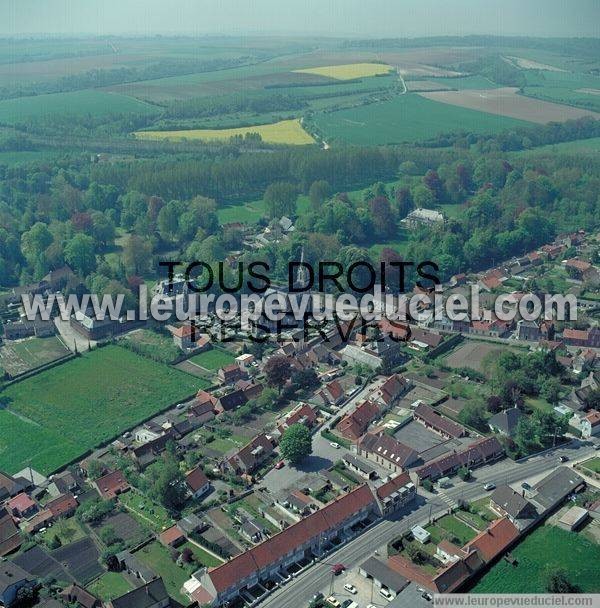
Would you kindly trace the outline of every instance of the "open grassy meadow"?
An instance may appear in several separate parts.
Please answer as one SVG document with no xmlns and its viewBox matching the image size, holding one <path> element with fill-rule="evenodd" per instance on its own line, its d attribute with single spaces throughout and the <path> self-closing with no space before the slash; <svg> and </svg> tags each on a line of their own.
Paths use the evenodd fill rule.
<svg viewBox="0 0 600 608">
<path fill-rule="evenodd" d="M 0 101 L 0 122 L 10 124 L 17 124 L 51 116 L 81 116 L 90 115 L 96 117 L 123 114 L 151 114 L 159 111 L 156 107 L 128 96 L 96 90 L 82 90 L 80 91 L 51 94 L 4 100 Z"/>
<path fill-rule="evenodd" d="M 467 131 L 482 133 L 494 133 L 518 126 L 527 126 L 528 122 L 442 103 L 428 99 L 414 93 L 409 93 L 384 102 L 319 115 L 315 117 L 315 124 L 327 142 L 337 141 L 365 145 L 387 144 L 417 141 L 432 138 L 444 133 Z"/>
<path fill-rule="evenodd" d="M 518 565 L 512 565 L 503 560 L 497 563 L 476 585 L 470 592 L 477 593 L 546 593 L 546 582 L 548 574 L 554 569 L 564 569 L 570 581 L 587 593 L 600 593 L 600 579 L 597 568 L 600 561 L 600 546 L 580 534 L 566 531 L 557 527 L 547 525 L 539 528 L 532 533 L 511 552 Z"/>
<path fill-rule="evenodd" d="M 389 73 L 393 68 L 388 65 L 376 63 L 352 63 L 354 64 L 334 65 L 319 67 L 294 70 L 294 72 L 312 74 L 323 76 L 339 80 L 350 80 L 354 79 L 374 76 Z"/>
<path fill-rule="evenodd" d="M 264 142 L 278 144 L 306 145 L 315 143 L 315 140 L 302 127 L 299 119 L 291 119 L 269 124 L 227 129 L 200 129 L 165 131 L 139 131 L 134 134 L 138 139 L 163 140 L 169 140 L 173 141 L 182 140 L 226 141 L 233 137 L 255 133 L 259 134 Z"/>
<path fill-rule="evenodd" d="M 107 441 L 166 407 L 191 395 L 204 386 L 204 382 L 161 364 L 146 359 L 118 346 L 108 346 L 85 354 L 69 362 L 10 386 L 3 391 L 0 398 L 0 468 L 13 472 L 29 464 L 46 474 L 54 470 L 94 447 Z"/>
<path fill-rule="evenodd" d="M 204 368 L 212 371 L 216 371 L 224 366 L 234 362 L 234 356 L 228 352 L 214 348 L 213 349 L 206 351 L 195 356 L 189 359 L 194 363 Z"/>
<path fill-rule="evenodd" d="M 125 594 L 132 590 L 133 588 L 129 582 L 128 582 L 120 572 L 106 572 L 87 587 L 87 590 L 94 595 L 104 601 L 108 601 Z"/>
</svg>

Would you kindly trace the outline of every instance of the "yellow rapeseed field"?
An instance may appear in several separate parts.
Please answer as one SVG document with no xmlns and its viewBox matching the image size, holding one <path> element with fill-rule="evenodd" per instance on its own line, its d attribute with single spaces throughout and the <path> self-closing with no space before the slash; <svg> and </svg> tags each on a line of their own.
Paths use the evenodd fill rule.
<svg viewBox="0 0 600 608">
<path fill-rule="evenodd" d="M 388 65 L 376 63 L 354 63 L 352 64 L 345 64 L 295 70 L 295 72 L 312 74 L 324 76 L 339 80 L 348 80 L 365 77 L 369 77 L 387 73 L 391 71 L 392 67 Z"/>
<path fill-rule="evenodd" d="M 251 133 L 258 133 L 265 143 L 301 145 L 315 143 L 313 137 L 302 128 L 299 119 L 290 119 L 275 123 L 238 128 L 220 129 L 200 129 L 165 131 L 139 131 L 135 133 L 136 138 L 158 140 L 162 139 L 171 140 L 191 140 L 195 139 L 209 141 L 226 141 L 235 136 Z"/>
</svg>

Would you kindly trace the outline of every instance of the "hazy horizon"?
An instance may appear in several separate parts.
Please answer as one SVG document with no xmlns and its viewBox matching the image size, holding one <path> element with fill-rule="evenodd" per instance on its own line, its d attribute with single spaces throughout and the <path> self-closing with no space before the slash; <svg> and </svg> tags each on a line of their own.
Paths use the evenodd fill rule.
<svg viewBox="0 0 600 608">
<path fill-rule="evenodd" d="M 0 36 L 58 35 L 65 36 L 133 35 L 137 36 L 170 35 L 290 35 L 347 37 L 414 37 L 481 34 L 511 36 L 574 37 L 599 37 L 600 3 L 596 0 L 488 0 L 370 0 L 286 0 L 282 3 L 275 0 L 173 0 L 167 3 L 161 0 L 89 0 L 84 3 L 72 0 L 10 0 L 0 5 Z"/>
</svg>

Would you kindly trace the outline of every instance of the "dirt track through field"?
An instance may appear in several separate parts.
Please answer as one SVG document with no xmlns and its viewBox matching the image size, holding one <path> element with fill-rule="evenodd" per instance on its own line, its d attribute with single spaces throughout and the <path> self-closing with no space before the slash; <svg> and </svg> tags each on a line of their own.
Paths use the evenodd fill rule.
<svg viewBox="0 0 600 608">
<path fill-rule="evenodd" d="M 600 118 L 600 113 L 554 103 L 538 100 L 517 94 L 518 89 L 513 87 L 506 87 L 497 89 L 422 92 L 417 94 L 431 100 L 497 115 L 505 116 L 541 124 L 545 124 L 549 122 L 561 122 L 586 116 Z"/>
</svg>

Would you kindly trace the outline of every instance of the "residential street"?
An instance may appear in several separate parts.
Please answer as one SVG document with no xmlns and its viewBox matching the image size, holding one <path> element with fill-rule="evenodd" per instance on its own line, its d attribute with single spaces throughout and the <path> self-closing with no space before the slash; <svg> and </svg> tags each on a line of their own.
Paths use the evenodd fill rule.
<svg viewBox="0 0 600 608">
<path fill-rule="evenodd" d="M 558 449 L 545 455 L 537 456 L 520 463 L 504 460 L 475 472 L 475 480 L 468 482 L 457 482 L 454 487 L 445 490 L 443 495 L 428 495 L 427 503 L 422 495 L 412 507 L 399 513 L 397 520 L 384 520 L 328 557 L 326 561 L 313 566 L 265 600 L 261 605 L 270 608 L 279 608 L 283 606 L 292 606 L 300 608 L 307 604 L 312 595 L 320 591 L 328 591 L 332 580 L 331 571 L 331 564 L 342 563 L 349 569 L 355 567 L 370 556 L 374 550 L 390 541 L 394 537 L 416 525 L 427 522 L 430 516 L 437 516 L 450 508 L 450 503 L 456 503 L 459 499 L 474 500 L 486 494 L 482 487 L 487 483 L 509 484 L 539 477 L 557 467 L 559 456 L 564 455 L 570 459 L 568 465 L 574 460 L 580 460 L 596 453 L 591 445 L 583 445 L 579 442 L 573 442 L 573 445 Z"/>
</svg>

